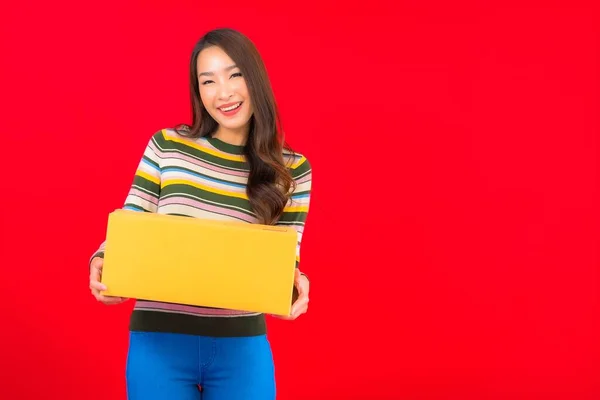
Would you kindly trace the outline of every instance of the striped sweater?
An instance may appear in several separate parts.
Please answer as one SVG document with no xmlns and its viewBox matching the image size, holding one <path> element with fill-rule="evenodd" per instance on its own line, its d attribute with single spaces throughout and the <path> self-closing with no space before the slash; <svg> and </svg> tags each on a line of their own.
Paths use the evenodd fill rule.
<svg viewBox="0 0 600 400">
<path fill-rule="evenodd" d="M 164 129 L 151 136 L 140 161 L 124 204 L 124 209 L 218 220 L 231 220 L 256 223 L 257 219 L 251 208 L 246 192 L 249 169 L 243 153 L 243 146 L 233 145 L 212 137 L 191 139 L 181 136 L 171 129 Z M 215 336 L 247 336 L 267 333 L 264 314 L 166 303 L 137 299 L 130 320 L 130 329 L 140 331 L 156 331 Z M 296 229 L 298 236 L 296 256 L 297 267 L 300 259 L 300 246 L 309 206 L 311 187 L 311 166 L 306 157 L 297 153 L 293 155 L 284 150 L 284 157 L 297 187 L 277 224 L 291 226 Z M 104 241 L 92 256 L 104 256 Z"/>
</svg>

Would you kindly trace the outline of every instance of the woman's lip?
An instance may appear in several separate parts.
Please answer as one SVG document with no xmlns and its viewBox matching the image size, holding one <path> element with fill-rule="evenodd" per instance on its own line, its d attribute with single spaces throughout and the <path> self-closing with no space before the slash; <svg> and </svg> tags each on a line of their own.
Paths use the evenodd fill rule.
<svg viewBox="0 0 600 400">
<path fill-rule="evenodd" d="M 240 105 L 234 109 L 229 111 L 226 111 L 221 108 L 218 108 L 219 111 L 224 115 L 229 117 L 234 115 L 238 113 L 243 105 L 243 102 L 239 102 L 235 103 L 231 103 L 231 105 L 234 105 L 239 103 Z M 224 107 L 228 107 L 226 106 L 221 106 Z"/>
<path fill-rule="evenodd" d="M 230 107 L 239 103 L 243 103 L 240 101 L 236 101 L 238 102 L 233 102 L 221 105 L 222 106 L 216 107 L 219 109 Z"/>
</svg>

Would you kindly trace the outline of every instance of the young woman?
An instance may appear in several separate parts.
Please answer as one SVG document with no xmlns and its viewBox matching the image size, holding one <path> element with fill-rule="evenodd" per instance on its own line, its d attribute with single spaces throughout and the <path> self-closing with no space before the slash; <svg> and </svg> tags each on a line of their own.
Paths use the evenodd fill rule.
<svg viewBox="0 0 600 400">
<path fill-rule="evenodd" d="M 159 131 L 151 137 L 143 154 L 124 205 L 125 209 L 193 217 L 292 226 L 298 231 L 296 268 L 299 260 L 300 244 L 308 210 L 311 188 L 311 166 L 303 155 L 292 152 L 283 142 L 275 99 L 261 58 L 251 40 L 234 30 L 222 29 L 208 32 L 194 47 L 190 65 L 192 124 Z M 266 335 L 265 316 L 258 313 L 161 303 L 137 299 L 130 321 L 130 339 L 126 370 L 128 400 L 144 399 L 265 400 L 275 398 L 275 383 L 272 353 Z M 118 304 L 128 299 L 103 296 L 101 280 L 104 250 L 103 243 L 90 260 L 90 288 L 97 300 L 105 304 Z M 295 283 L 298 294 L 289 319 L 295 319 L 308 310 L 309 280 L 297 267 Z"/>
</svg>

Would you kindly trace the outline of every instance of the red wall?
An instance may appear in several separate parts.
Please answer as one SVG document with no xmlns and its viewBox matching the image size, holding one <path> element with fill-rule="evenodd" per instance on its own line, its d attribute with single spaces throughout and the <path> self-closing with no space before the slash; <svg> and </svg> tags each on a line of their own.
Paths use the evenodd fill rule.
<svg viewBox="0 0 600 400">
<path fill-rule="evenodd" d="M 145 142 L 155 130 L 188 120 L 188 59 L 193 44 L 207 29 L 226 25 L 245 31 L 258 45 L 267 63 L 291 144 L 310 158 L 314 169 L 314 193 L 303 248 L 303 268 L 312 278 L 310 313 L 295 322 L 269 321 L 276 361 L 280 399 L 596 399 L 600 397 L 598 151 L 598 24 L 594 8 L 575 1 L 538 2 L 519 6 L 503 2 L 404 2 L 399 6 L 373 0 L 352 7 L 345 2 L 302 2 L 295 4 L 244 2 L 38 2 L 4 2 L 0 9 L 0 130 L 2 134 L 1 279 L 0 399 L 123 399 L 129 305 L 109 308 L 96 304 L 88 290 L 87 259 L 103 238 L 107 213 L 122 204 Z"/>
</svg>

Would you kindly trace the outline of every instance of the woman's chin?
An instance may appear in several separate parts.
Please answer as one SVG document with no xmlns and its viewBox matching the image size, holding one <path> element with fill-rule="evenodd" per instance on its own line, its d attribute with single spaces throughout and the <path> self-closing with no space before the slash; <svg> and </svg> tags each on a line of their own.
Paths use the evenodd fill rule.
<svg viewBox="0 0 600 400">
<path fill-rule="evenodd" d="M 219 124 L 222 129 L 227 129 L 225 130 L 236 132 L 241 131 L 239 132 L 244 132 L 249 125 L 249 120 L 245 121 L 218 121 Z"/>
</svg>

